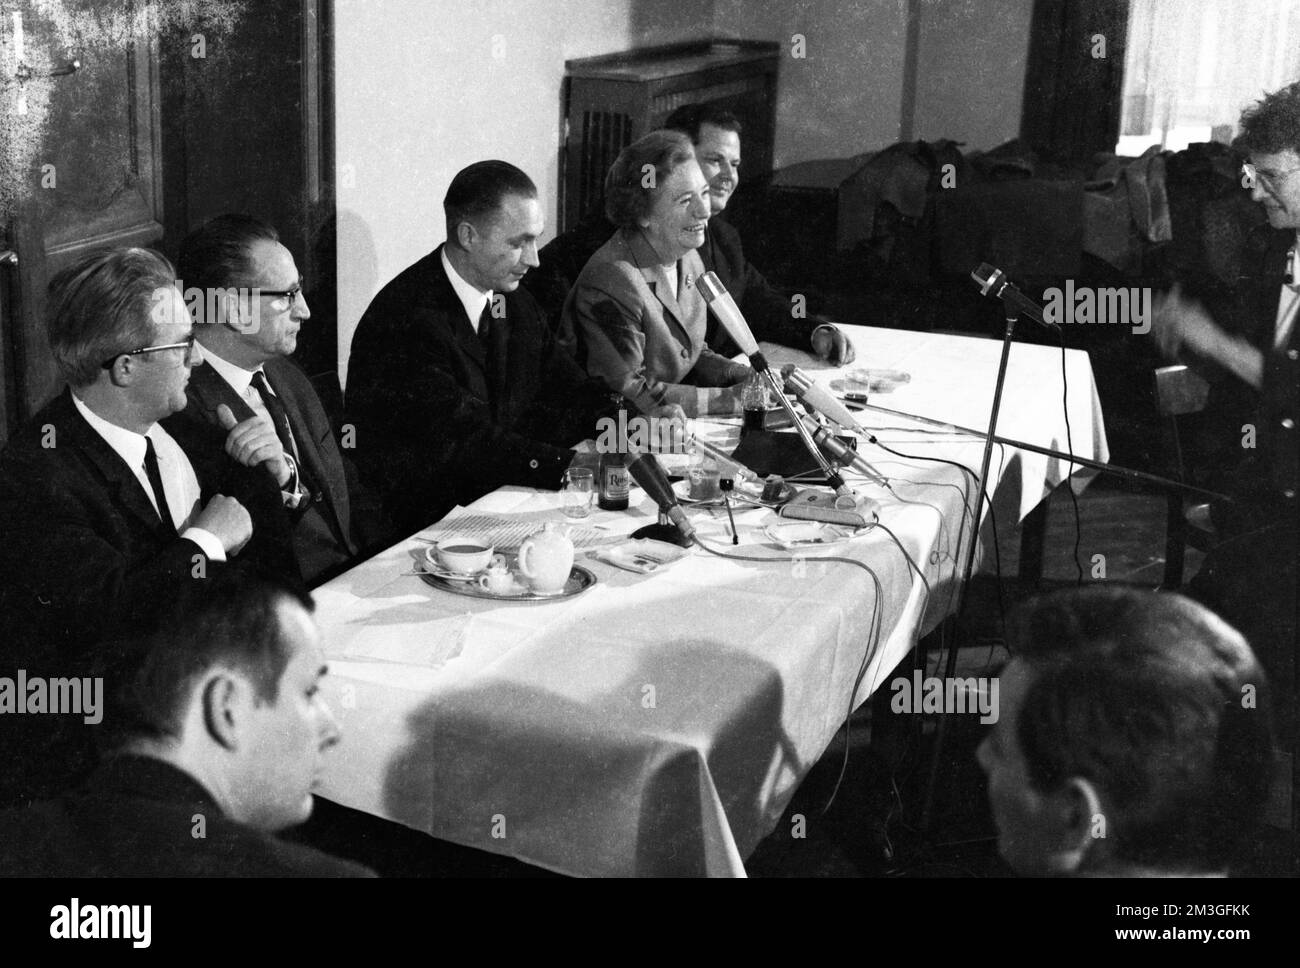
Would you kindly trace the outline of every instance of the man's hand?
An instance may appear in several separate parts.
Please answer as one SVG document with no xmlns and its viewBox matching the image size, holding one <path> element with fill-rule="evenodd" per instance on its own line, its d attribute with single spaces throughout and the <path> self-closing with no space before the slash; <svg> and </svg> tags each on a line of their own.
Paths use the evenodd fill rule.
<svg viewBox="0 0 1300 968">
<path fill-rule="evenodd" d="M 1161 353 L 1171 359 L 1176 358 L 1184 347 L 1198 355 L 1213 359 L 1224 335 L 1208 313 L 1198 301 L 1183 296 L 1180 288 L 1176 283 L 1167 293 L 1157 299 L 1152 312 L 1151 329 Z"/>
<path fill-rule="evenodd" d="M 1246 340 L 1230 335 L 1220 328 L 1200 303 L 1184 296 L 1176 283 L 1153 307 L 1151 329 L 1161 353 L 1170 358 L 1177 358 L 1182 350 L 1187 350 L 1199 357 L 1215 362 L 1248 384 L 1258 389 L 1263 383 L 1263 354 Z"/>
<path fill-rule="evenodd" d="M 834 365 L 847 365 L 856 359 L 855 349 L 845 333 L 836 326 L 829 324 L 822 324 L 814 330 L 811 341 L 813 350 L 818 357 Z"/>
<path fill-rule="evenodd" d="M 684 410 L 679 404 L 665 404 L 653 409 L 649 416 L 655 419 L 658 433 L 651 435 L 652 450 L 661 453 L 685 453 L 686 443 L 691 433 L 691 428 Z"/>
<path fill-rule="evenodd" d="M 218 494 L 212 498 L 193 521 L 192 526 L 209 532 L 220 542 L 228 557 L 236 555 L 247 543 L 253 534 L 253 526 L 251 518 L 247 511 L 237 499 Z"/>
<path fill-rule="evenodd" d="M 241 465 L 252 467 L 262 463 L 282 488 L 288 484 L 292 473 L 281 442 L 272 423 L 255 415 L 238 424 L 228 405 L 222 404 L 217 409 L 217 416 L 223 428 L 229 431 L 224 450 Z"/>
</svg>

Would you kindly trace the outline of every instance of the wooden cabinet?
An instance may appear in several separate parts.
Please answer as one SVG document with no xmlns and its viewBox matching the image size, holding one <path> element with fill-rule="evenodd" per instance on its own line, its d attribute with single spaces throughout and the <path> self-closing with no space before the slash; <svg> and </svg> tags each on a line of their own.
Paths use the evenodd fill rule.
<svg viewBox="0 0 1300 968">
<path fill-rule="evenodd" d="M 561 230 L 574 224 L 602 199 L 604 177 L 621 149 L 662 124 L 674 110 L 688 103 L 711 102 L 738 115 L 744 127 L 744 161 L 746 177 L 761 179 L 771 175 L 774 143 L 779 48 L 777 43 L 715 40 L 638 49 L 622 53 L 567 61 L 564 96 L 565 128 L 562 157 Z"/>
</svg>

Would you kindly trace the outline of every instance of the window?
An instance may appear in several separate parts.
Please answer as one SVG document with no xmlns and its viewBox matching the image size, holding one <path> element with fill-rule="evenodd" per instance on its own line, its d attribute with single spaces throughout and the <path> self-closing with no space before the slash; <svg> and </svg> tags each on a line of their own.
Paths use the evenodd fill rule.
<svg viewBox="0 0 1300 968">
<path fill-rule="evenodd" d="M 1214 140 L 1228 142 L 1234 136 L 1240 111 L 1266 93 L 1300 79 L 1300 4 L 1293 0 L 1131 0 L 1125 62 L 1120 138 L 1116 151 L 1122 155 L 1138 155 L 1153 145 L 1178 151 L 1195 142 Z"/>
</svg>

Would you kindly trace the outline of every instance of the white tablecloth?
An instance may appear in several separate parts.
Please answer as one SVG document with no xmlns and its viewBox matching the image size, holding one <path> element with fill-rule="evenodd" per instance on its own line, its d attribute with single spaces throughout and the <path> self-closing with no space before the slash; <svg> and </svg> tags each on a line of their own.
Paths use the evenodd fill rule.
<svg viewBox="0 0 1300 968">
<path fill-rule="evenodd" d="M 598 875 L 696 874 L 744 875 L 743 859 L 778 820 L 803 775 L 820 756 L 849 709 L 866 698 L 926 630 L 953 606 L 964 506 L 974 503 L 969 480 L 952 466 L 896 459 L 863 443 L 861 451 L 893 481 L 894 495 L 867 484 L 860 491 L 881 501 L 881 518 L 927 575 L 930 595 L 883 529 L 793 563 L 761 534 L 771 512 L 755 510 L 738 515 L 740 548 L 731 547 L 723 516 L 693 512 L 703 536 L 714 548 L 776 559 L 757 563 L 723 560 L 702 552 L 649 577 L 581 558 L 600 582 L 581 597 L 542 605 L 497 604 L 448 594 L 406 574 L 425 545 L 413 537 L 316 590 L 317 615 L 331 662 L 327 690 L 345 735 L 329 757 L 324 796 L 453 841 L 506 854 L 566 873 Z M 993 341 L 850 327 L 860 365 L 908 370 L 912 382 L 879 403 L 973 427 L 986 421 L 999 345 Z M 1063 445 L 1058 350 L 1014 347 L 1000 434 L 1047 446 Z M 997 447 L 991 477 L 1023 515 L 1066 473 L 1062 462 Z M 1068 352 L 1074 452 L 1104 460 L 1105 438 L 1087 356 Z M 949 435 L 881 429 L 878 438 L 903 452 L 948 457 L 977 468 L 981 444 Z M 507 487 L 475 503 L 471 510 L 561 521 L 557 495 Z M 652 507 L 597 513 L 589 521 L 623 535 L 653 520 Z M 879 579 L 881 594 L 862 568 L 817 559 L 834 553 L 865 562 Z M 816 365 L 793 351 L 772 348 L 768 358 L 797 360 L 811 373 Z M 849 691 L 867 663 L 855 697 Z M 883 423 L 863 413 L 864 427 Z M 878 609 L 880 634 L 870 633 Z"/>
</svg>

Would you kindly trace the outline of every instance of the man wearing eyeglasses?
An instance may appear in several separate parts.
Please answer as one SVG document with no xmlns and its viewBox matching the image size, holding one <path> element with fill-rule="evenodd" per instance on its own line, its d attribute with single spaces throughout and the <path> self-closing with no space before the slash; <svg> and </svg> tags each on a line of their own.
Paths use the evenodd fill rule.
<svg viewBox="0 0 1300 968">
<path fill-rule="evenodd" d="M 0 559 L 0 677 L 62 677 L 77 675 L 102 640 L 138 625 L 182 584 L 201 579 L 234 555 L 257 556 L 260 548 L 245 549 L 253 534 L 253 519 L 275 494 L 263 479 L 218 453 L 211 462 L 187 453 L 158 421 L 184 407 L 191 368 L 202 361 L 168 260 L 148 249 L 130 248 L 90 254 L 55 275 L 49 287 L 48 332 L 51 349 L 68 387 L 13 438 L 0 457 L 0 517 L 4 531 Z M 0 740 L 0 789 L 0 800 L 53 789 L 86 766 L 90 745 L 85 732 L 60 738 L 62 716 L 5 716 L 0 724 L 9 735 Z M 276 555 L 277 540 L 270 534 L 266 553 Z"/>
<path fill-rule="evenodd" d="M 279 486 L 291 529 L 294 552 L 305 581 L 313 587 L 352 564 L 368 541 L 350 496 L 356 488 L 355 473 L 342 454 L 326 412 L 307 376 L 288 358 L 296 348 L 299 329 L 311 316 L 295 261 L 272 227 L 249 216 L 229 214 L 214 218 L 190 234 L 181 244 L 177 267 L 185 291 L 201 298 L 193 302 L 197 334 L 207 365 L 193 374 L 187 389 L 188 405 L 170 423 L 183 438 L 189 423 L 226 430 L 225 451 L 243 465 L 263 468 Z"/>
<path fill-rule="evenodd" d="M 1156 306 L 1151 328 L 1167 355 L 1214 363 L 1236 378 L 1239 393 L 1257 394 L 1256 416 L 1230 433 L 1239 435 L 1245 462 L 1235 478 L 1232 504 L 1214 508 L 1218 542 L 1192 584 L 1192 590 L 1247 635 L 1275 682 L 1282 683 L 1282 735 L 1291 736 L 1295 702 L 1297 510 L 1298 467 L 1297 426 L 1300 415 L 1300 181 L 1300 82 L 1269 94 L 1244 112 L 1235 146 L 1249 155 L 1242 173 L 1242 185 L 1263 208 L 1272 230 L 1259 262 L 1219 312 L 1233 312 L 1254 327 L 1253 339 L 1227 330 L 1206 307 L 1175 290 Z"/>
</svg>

